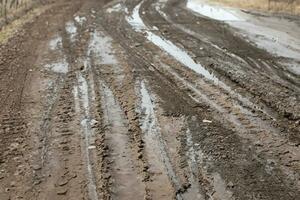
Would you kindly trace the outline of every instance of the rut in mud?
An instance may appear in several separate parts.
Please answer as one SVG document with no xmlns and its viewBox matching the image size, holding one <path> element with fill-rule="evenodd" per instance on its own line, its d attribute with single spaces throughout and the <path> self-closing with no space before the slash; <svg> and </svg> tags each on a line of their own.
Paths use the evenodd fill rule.
<svg viewBox="0 0 300 200">
<path fill-rule="evenodd" d="M 69 1 L 64 0 L 51 2 L 49 7 L 34 20 L 25 24 L 22 31 L 0 46 L 0 116 L 0 199 L 181 199 L 186 200 L 203 199 L 297 199 L 300 195 L 300 100 L 299 56 L 300 52 L 299 18 L 278 18 L 270 14 L 260 15 L 210 4 L 201 0 L 134 0 L 112 1 L 107 0 Z M 288 28 L 289 32 L 281 31 Z"/>
</svg>

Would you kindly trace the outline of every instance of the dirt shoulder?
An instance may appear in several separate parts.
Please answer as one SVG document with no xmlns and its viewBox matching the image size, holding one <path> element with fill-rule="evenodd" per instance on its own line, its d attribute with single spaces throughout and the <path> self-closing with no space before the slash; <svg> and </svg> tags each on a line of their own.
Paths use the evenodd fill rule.
<svg viewBox="0 0 300 200">
<path fill-rule="evenodd" d="M 269 13 L 285 14 L 290 15 L 300 15 L 300 1 L 298 0 L 287 1 L 285 0 L 206 0 L 206 2 L 215 3 L 221 4 L 227 6 L 234 7 L 247 10 L 254 11 L 259 11 Z"/>
</svg>

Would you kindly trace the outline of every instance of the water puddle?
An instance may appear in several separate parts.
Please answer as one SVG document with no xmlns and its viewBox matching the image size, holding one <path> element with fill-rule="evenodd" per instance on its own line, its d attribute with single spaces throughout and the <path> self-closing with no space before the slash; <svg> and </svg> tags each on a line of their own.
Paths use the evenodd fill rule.
<svg viewBox="0 0 300 200">
<path fill-rule="evenodd" d="M 106 9 L 106 12 L 111 13 L 115 12 L 119 12 L 124 11 L 126 13 L 128 13 L 128 11 L 126 7 L 120 3 L 117 4 L 112 7 Z"/>
<path fill-rule="evenodd" d="M 267 50 L 270 53 L 275 55 L 293 59 L 300 60 L 300 40 L 293 37 L 288 33 L 284 31 L 280 30 L 275 30 L 277 29 L 263 23 L 272 23 L 270 22 L 255 22 L 254 20 L 250 20 L 245 22 L 228 22 L 228 24 L 237 29 L 252 42 L 254 42 L 259 48 Z M 286 22 L 281 22 L 284 23 Z"/>
<path fill-rule="evenodd" d="M 126 18 L 129 24 L 137 31 L 141 32 L 145 32 L 146 34 L 147 39 L 166 52 L 179 62 L 188 67 L 194 71 L 202 75 L 208 79 L 213 81 L 214 82 L 219 82 L 219 80 L 211 73 L 207 70 L 200 64 L 196 63 L 187 53 L 175 45 L 170 41 L 157 35 L 152 32 L 148 30 L 147 26 L 144 23 L 139 14 L 139 10 L 141 5 L 143 1 L 135 7 L 131 16 Z"/>
<path fill-rule="evenodd" d="M 227 85 L 207 70 L 200 64 L 195 62 L 187 53 L 178 47 L 170 41 L 157 35 L 150 31 L 148 27 L 144 23 L 139 14 L 140 5 L 144 2 L 142 0 L 134 9 L 131 16 L 126 17 L 127 22 L 138 32 L 141 32 L 146 34 L 147 39 L 166 52 L 170 55 L 176 60 L 185 66 L 186 66 L 197 73 L 203 76 L 228 92 L 235 97 L 244 104 L 252 108 L 255 107 L 266 114 L 271 117 L 271 114 L 255 105 L 246 98 L 237 93 L 232 90 L 230 86 Z"/>
<path fill-rule="evenodd" d="M 56 36 L 51 41 L 50 39 L 49 46 L 50 50 L 54 50 L 52 51 L 59 49 L 63 48 L 62 47 L 62 37 L 58 35 Z"/>
<path fill-rule="evenodd" d="M 215 6 L 211 6 L 207 4 L 203 3 L 203 1 L 199 0 L 188 0 L 186 6 L 193 11 L 198 13 L 204 16 L 206 16 L 213 19 L 223 21 L 242 21 L 242 20 L 233 10 L 225 9 Z"/>
<path fill-rule="evenodd" d="M 206 38 L 200 35 L 200 34 L 189 29 L 183 25 L 182 24 L 174 23 L 162 10 L 165 5 L 162 1 L 158 1 L 155 5 L 155 8 L 158 13 L 162 16 L 164 17 L 164 19 L 180 30 L 199 39 L 200 40 L 215 48 L 215 49 L 224 53 L 228 56 L 237 59 L 245 64 L 247 64 L 245 60 L 238 56 L 222 48 L 215 44 L 214 44 Z"/>
<path fill-rule="evenodd" d="M 234 199 L 233 197 L 233 193 L 225 188 L 227 187 L 227 186 L 225 182 L 221 177 L 219 173 L 214 172 L 212 175 L 213 177 L 213 184 L 215 192 L 212 196 L 213 196 L 214 199 L 230 200 Z"/>
<path fill-rule="evenodd" d="M 116 56 L 116 54 L 113 48 L 113 42 L 112 38 L 107 36 L 103 33 L 98 31 L 94 31 L 91 35 L 91 39 L 88 48 L 88 55 L 87 62 L 90 63 L 91 58 L 93 61 L 93 63 L 101 65 L 110 65 L 108 66 L 102 66 L 102 69 L 108 68 L 109 69 L 105 71 L 108 73 L 108 71 L 114 73 L 114 77 L 115 77 L 119 84 L 122 84 L 125 76 L 124 71 L 121 64 L 118 60 Z"/>
<path fill-rule="evenodd" d="M 297 75 L 300 76 L 300 63 L 295 63 L 297 62 L 292 63 L 286 62 L 287 63 L 283 63 L 281 64 L 286 65 L 288 70 Z"/>
<path fill-rule="evenodd" d="M 45 68 L 50 70 L 56 73 L 62 73 L 64 74 L 68 72 L 68 64 L 66 60 L 64 58 L 63 61 L 53 63 L 47 64 L 46 63 Z"/>
<path fill-rule="evenodd" d="M 82 103 L 85 113 L 86 116 L 89 116 L 89 101 L 88 88 L 88 84 L 86 80 L 81 73 L 79 73 L 78 78 L 78 86 L 80 93 Z"/>
<path fill-rule="evenodd" d="M 68 72 L 68 67 L 69 65 L 64 54 L 62 50 L 62 37 L 59 35 L 55 35 L 55 37 L 54 38 L 50 40 L 48 44 L 51 55 L 49 58 L 47 55 L 47 60 L 44 60 L 48 63 L 43 66 L 47 69 L 56 73 L 64 74 Z"/>
<path fill-rule="evenodd" d="M 103 103 L 102 102 L 104 113 L 104 118 L 109 129 L 106 134 L 107 139 L 106 139 L 109 144 L 110 150 L 110 156 L 114 162 L 112 166 L 113 176 L 112 174 L 113 182 L 112 186 L 113 192 L 113 199 L 144 199 L 144 190 L 143 185 L 135 169 L 132 158 L 132 153 L 128 136 L 127 126 L 128 126 L 122 111 L 111 90 L 103 83 L 101 83 L 102 87 L 101 92 L 103 95 L 102 99 Z"/>
<path fill-rule="evenodd" d="M 75 38 L 77 34 L 77 28 L 74 23 L 74 22 L 71 21 L 66 23 L 66 27 L 65 27 L 68 34 L 69 34 L 71 42 L 74 42 L 75 40 Z"/>
<path fill-rule="evenodd" d="M 231 87 L 227 85 L 216 77 L 213 73 L 211 73 L 207 70 L 200 64 L 195 62 L 186 52 L 178 47 L 170 41 L 164 38 L 153 33 L 149 29 L 144 23 L 139 14 L 140 5 L 144 2 L 142 0 L 134 9 L 132 15 L 126 17 L 127 22 L 138 32 L 141 32 L 146 34 L 147 39 L 166 52 L 170 55 L 176 60 L 180 63 L 206 78 L 211 81 L 215 84 L 227 91 L 233 96 L 235 96 L 240 101 L 247 106 L 251 107 L 251 108 L 255 107 L 262 112 L 271 117 L 272 115 L 265 110 L 255 105 L 246 98 L 235 92 Z"/>
<path fill-rule="evenodd" d="M 199 178 L 199 172 L 198 165 L 196 157 L 196 153 L 194 147 L 193 141 L 192 139 L 192 135 L 189 129 L 187 129 L 186 134 L 186 141 L 188 149 L 188 150 L 186 153 L 187 159 L 188 157 L 188 162 L 190 173 L 189 182 L 190 180 L 191 186 L 188 190 L 187 194 L 197 194 L 196 196 L 192 196 L 192 195 L 187 196 L 187 199 L 203 200 L 205 199 L 203 196 L 200 191 L 200 185 L 198 180 Z M 193 192 L 189 192 L 189 190 L 191 191 Z"/>
<path fill-rule="evenodd" d="M 73 93 L 75 101 L 75 111 L 76 113 L 80 113 L 80 106 L 79 102 L 78 98 L 79 100 L 78 87 L 76 86 L 74 86 L 73 91 Z"/>
<path fill-rule="evenodd" d="M 186 134 L 187 137 L 186 142 L 188 147 L 187 156 L 189 159 L 189 164 L 193 171 L 194 172 L 199 172 L 200 170 L 200 176 L 202 176 L 206 180 L 210 182 L 208 183 L 214 187 L 210 189 L 211 194 L 207 193 L 205 194 L 209 196 L 209 199 L 215 199 L 230 200 L 234 199 L 232 192 L 227 189 L 227 186 L 225 182 L 222 178 L 219 173 L 215 172 L 212 172 L 212 173 L 208 171 L 208 166 L 210 166 L 209 162 L 213 159 L 212 158 L 207 156 L 208 155 L 204 155 L 202 151 L 199 147 L 199 145 L 194 143 L 193 140 L 191 131 L 188 128 Z M 197 198 L 203 200 L 201 199 L 206 199 L 201 195 L 200 197 L 200 194 Z M 199 177 L 198 174 L 194 174 L 195 177 Z M 198 182 L 198 179 L 194 180 Z M 191 198 L 194 199 L 196 198 Z"/>
<path fill-rule="evenodd" d="M 85 21 L 86 21 L 86 17 L 82 16 L 84 17 L 76 16 L 74 19 L 76 22 L 82 26 Z"/>
<path fill-rule="evenodd" d="M 300 48 L 299 29 L 297 25 L 284 19 L 272 18 L 266 18 L 258 17 L 244 13 L 241 13 L 232 9 L 215 5 L 210 5 L 206 3 L 201 0 L 188 0 L 186 7 L 195 12 L 213 19 L 224 21 L 231 26 L 235 28 L 240 31 L 241 37 L 247 37 L 251 41 L 255 43 L 258 47 L 264 49 L 273 54 L 279 56 L 300 60 Z M 289 30 L 288 32 L 284 30 Z"/>
<path fill-rule="evenodd" d="M 109 37 L 104 35 L 97 31 L 94 31 L 92 34 L 88 49 L 88 56 L 95 56 L 97 65 L 98 64 L 106 64 L 111 65 L 118 64 L 118 62 L 116 58 L 112 49 L 112 39 Z"/>
<path fill-rule="evenodd" d="M 167 186 L 169 183 L 168 179 L 170 179 L 172 185 L 177 191 L 181 187 L 180 183 L 174 171 L 166 149 L 166 144 L 162 137 L 158 123 L 156 118 L 154 109 L 155 109 L 152 98 L 145 85 L 144 81 L 140 82 L 141 106 L 141 111 L 140 111 L 143 116 L 141 120 L 141 128 L 143 132 L 146 145 L 146 152 L 149 160 L 150 166 L 150 171 L 156 173 L 154 178 L 156 178 L 158 182 L 155 182 L 155 186 L 168 191 Z M 182 195 L 177 193 L 177 199 L 182 199 Z M 163 176 L 167 174 L 168 178 Z"/>
<path fill-rule="evenodd" d="M 75 106 L 76 112 L 80 115 L 81 119 L 80 126 L 81 124 L 82 131 L 82 135 L 84 139 L 82 148 L 83 154 L 87 168 L 88 188 L 89 198 L 93 200 L 97 200 L 98 196 L 95 182 L 95 178 L 93 172 L 93 170 L 90 158 L 92 149 L 90 149 L 90 147 L 93 142 L 93 131 L 91 127 L 91 122 L 92 120 L 90 114 L 89 91 L 89 85 L 87 81 L 80 72 L 77 75 L 78 83 L 77 87 L 76 85 L 73 92 L 75 101 Z"/>
</svg>

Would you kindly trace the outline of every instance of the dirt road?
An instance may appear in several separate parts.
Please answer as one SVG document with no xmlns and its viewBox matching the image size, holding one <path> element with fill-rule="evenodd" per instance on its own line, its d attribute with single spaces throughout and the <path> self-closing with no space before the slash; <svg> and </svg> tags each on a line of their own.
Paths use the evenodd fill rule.
<svg viewBox="0 0 300 200">
<path fill-rule="evenodd" d="M 61 0 L 50 3 L 45 12 L 26 24 L 7 42 L 0 44 L 0 200 L 23 199 L 29 200 L 54 199 L 181 199 L 186 200 L 203 199 L 271 199 L 294 200 L 300 197 L 300 79 L 299 73 L 300 63 L 300 18 L 284 17 L 236 10 L 208 4 L 198 0 L 124 0 L 120 1 L 98 0 Z"/>
</svg>

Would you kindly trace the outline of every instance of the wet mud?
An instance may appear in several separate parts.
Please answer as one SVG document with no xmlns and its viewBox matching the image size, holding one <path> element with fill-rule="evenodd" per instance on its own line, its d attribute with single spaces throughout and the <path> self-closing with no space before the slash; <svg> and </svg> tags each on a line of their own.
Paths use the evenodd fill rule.
<svg viewBox="0 0 300 200">
<path fill-rule="evenodd" d="M 225 199 L 297 199 L 300 194 L 300 125 L 298 40 L 299 19 L 279 19 L 275 16 L 255 15 L 198 0 L 164 0 L 86 1 L 53 1 L 50 7 L 5 44 L 0 45 L 0 142 L 0 199 L 138 199 L 181 199 L 186 200 Z M 289 32 L 282 31 L 282 27 L 292 27 Z"/>
</svg>

